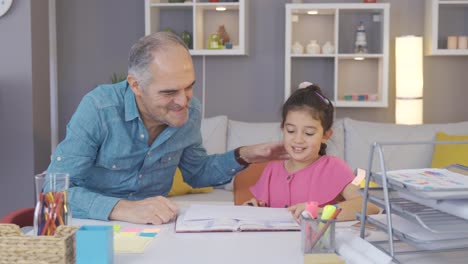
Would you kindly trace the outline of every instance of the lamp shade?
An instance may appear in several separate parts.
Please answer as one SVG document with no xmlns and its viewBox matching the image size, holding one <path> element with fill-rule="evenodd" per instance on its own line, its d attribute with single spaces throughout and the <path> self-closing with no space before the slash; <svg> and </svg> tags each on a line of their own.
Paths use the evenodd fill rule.
<svg viewBox="0 0 468 264">
<path fill-rule="evenodd" d="M 423 104 L 422 100 L 423 96 L 423 44 L 422 37 L 413 36 L 396 37 L 396 53 L 395 51 L 396 60 L 396 123 L 403 124 L 421 124 L 423 120 Z"/>
</svg>

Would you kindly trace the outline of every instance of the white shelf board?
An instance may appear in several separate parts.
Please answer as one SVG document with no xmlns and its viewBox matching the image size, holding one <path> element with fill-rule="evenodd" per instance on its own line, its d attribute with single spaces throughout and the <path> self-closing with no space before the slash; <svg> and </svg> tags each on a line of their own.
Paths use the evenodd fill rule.
<svg viewBox="0 0 468 264">
<path fill-rule="evenodd" d="M 388 104 L 384 102 L 380 101 L 352 101 L 339 100 L 335 101 L 335 107 L 388 107 Z"/>
<path fill-rule="evenodd" d="M 291 54 L 290 57 L 293 58 L 334 58 L 335 56 L 335 54 Z"/>
</svg>

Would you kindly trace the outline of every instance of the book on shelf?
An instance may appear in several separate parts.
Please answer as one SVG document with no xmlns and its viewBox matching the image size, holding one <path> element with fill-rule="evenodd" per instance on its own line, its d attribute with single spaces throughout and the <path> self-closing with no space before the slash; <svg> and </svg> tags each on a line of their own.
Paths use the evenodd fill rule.
<svg viewBox="0 0 468 264">
<path fill-rule="evenodd" d="M 274 208 L 245 206 L 223 205 L 215 205 L 193 204 L 187 208 L 183 208 L 176 220 L 175 231 L 179 233 L 184 232 L 226 232 L 249 231 L 299 231 L 300 227 L 293 215 L 285 208 Z"/>
<path fill-rule="evenodd" d="M 421 191 L 440 191 L 463 190 L 468 190 L 468 167 L 458 164 L 454 164 L 443 168 L 431 168 L 411 169 L 407 169 L 388 171 L 387 174 L 388 179 L 391 183 L 395 183 L 401 185 L 406 188 Z"/>
</svg>

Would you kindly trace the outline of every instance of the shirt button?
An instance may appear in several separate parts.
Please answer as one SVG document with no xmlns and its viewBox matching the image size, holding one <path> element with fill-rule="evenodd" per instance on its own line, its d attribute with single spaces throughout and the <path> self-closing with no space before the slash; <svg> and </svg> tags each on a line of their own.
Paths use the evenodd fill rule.
<svg viewBox="0 0 468 264">
<path fill-rule="evenodd" d="M 140 180 L 143 176 L 142 174 L 139 174 L 138 178 L 139 177 Z"/>
<path fill-rule="evenodd" d="M 132 195 L 133 197 L 133 193 L 129 193 L 130 198 Z"/>
<path fill-rule="evenodd" d="M 144 139 L 145 137 L 145 135 L 144 134 L 140 134 L 140 138 Z"/>
<path fill-rule="evenodd" d="M 147 154 L 147 156 L 150 156 L 151 155 L 151 151 L 150 150 Z"/>
<path fill-rule="evenodd" d="M 290 207 L 288 205 L 284 205 L 285 209 L 286 208 Z"/>
<path fill-rule="evenodd" d="M 57 161 L 61 161 L 62 159 L 59 155 L 56 159 Z"/>
<path fill-rule="evenodd" d="M 290 180 L 291 178 L 290 174 L 287 178 L 287 180 Z"/>
<path fill-rule="evenodd" d="M 235 172 L 235 169 L 231 169 L 231 172 Z"/>
<path fill-rule="evenodd" d="M 115 165 L 116 164 L 112 165 L 112 169 L 116 169 L 118 167 Z"/>
</svg>

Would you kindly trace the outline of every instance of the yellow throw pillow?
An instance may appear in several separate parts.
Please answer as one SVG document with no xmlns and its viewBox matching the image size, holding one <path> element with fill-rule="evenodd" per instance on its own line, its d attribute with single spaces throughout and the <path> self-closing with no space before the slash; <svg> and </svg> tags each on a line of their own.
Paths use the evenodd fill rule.
<svg viewBox="0 0 468 264">
<path fill-rule="evenodd" d="M 451 164 L 459 164 L 463 165 L 468 166 L 468 144 L 436 144 L 434 149 L 433 158 L 431 166 L 433 168 L 439 168 L 447 166 Z M 436 135 L 436 141 L 464 141 L 468 140 L 468 135 L 448 135 L 443 132 L 438 132 Z"/>
<path fill-rule="evenodd" d="M 174 176 L 173 184 L 169 193 L 168 196 L 174 196 L 187 194 L 194 193 L 205 193 L 213 191 L 213 187 L 197 188 L 193 188 L 185 182 L 184 181 L 181 172 L 179 168 L 176 168 L 176 170 Z"/>
</svg>

